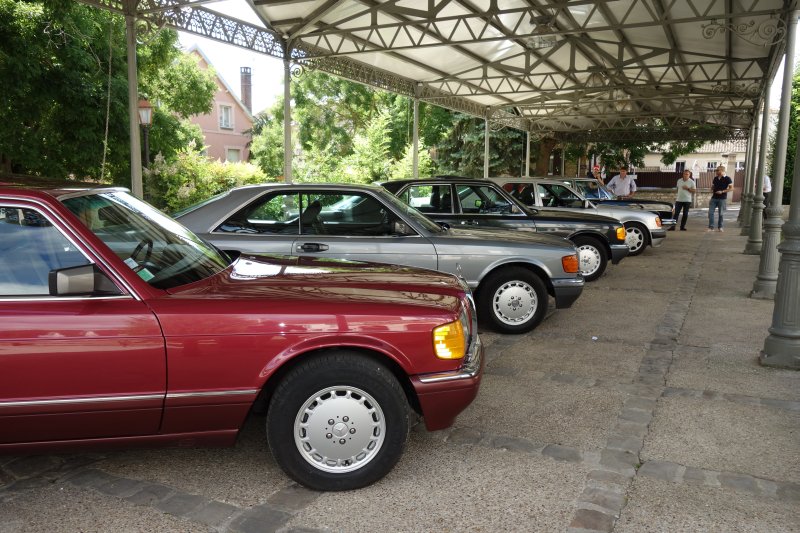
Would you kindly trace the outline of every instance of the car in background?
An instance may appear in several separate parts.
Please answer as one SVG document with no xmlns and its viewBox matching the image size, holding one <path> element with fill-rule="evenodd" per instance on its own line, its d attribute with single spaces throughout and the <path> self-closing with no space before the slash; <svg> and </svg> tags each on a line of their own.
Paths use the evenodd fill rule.
<svg viewBox="0 0 800 533">
<path fill-rule="evenodd" d="M 624 199 L 615 195 L 604 185 L 599 183 L 596 179 L 587 177 L 562 177 L 561 179 L 596 205 L 614 205 L 641 209 L 653 212 L 659 216 L 663 227 L 667 229 L 676 225 L 676 221 L 674 217 L 674 205 L 669 202 L 657 200 L 638 198 Z"/>
<path fill-rule="evenodd" d="M 595 205 L 559 179 L 521 177 L 499 177 L 490 178 L 508 191 L 515 191 L 525 205 L 545 210 L 558 210 L 579 213 L 594 213 L 616 218 L 623 223 L 626 231 L 626 243 L 629 249 L 629 255 L 634 256 L 641 254 L 648 246 L 657 247 L 661 245 L 666 237 L 666 229 L 662 227 L 660 217 L 648 211 L 620 206 Z"/>
<path fill-rule="evenodd" d="M 525 206 L 492 181 L 455 176 L 435 176 L 437 177 L 387 181 L 379 183 L 407 205 L 415 206 L 427 216 L 436 221 L 459 227 L 475 227 L 502 228 L 556 235 L 569 239 L 578 251 L 581 272 L 587 281 L 597 280 L 605 271 L 608 263 L 617 264 L 629 253 L 625 240 L 626 234 L 623 225 L 616 219 L 585 213 L 569 213 L 555 210 L 541 211 Z"/>
<path fill-rule="evenodd" d="M 0 345 L 2 349 L 2 385 L 0 392 L 0 453 L 31 453 L 139 445 L 232 445 L 250 410 L 266 411 L 266 437 L 275 460 L 295 481 L 316 490 L 347 490 L 369 485 L 389 472 L 402 454 L 413 408 L 421 415 L 428 430 L 445 429 L 476 396 L 482 376 L 483 354 L 471 292 L 457 276 L 429 270 L 324 258 L 224 254 L 154 208 L 118 188 L 42 192 L 0 186 Z"/>
<path fill-rule="evenodd" d="M 584 279 L 579 273 L 577 255 L 573 244 L 559 237 L 472 228 L 445 228 L 429 219 L 413 208 L 402 203 L 382 187 L 356 184 L 304 183 L 300 184 L 268 184 L 235 188 L 175 214 L 177 219 L 205 239 L 224 250 L 236 250 L 246 253 L 275 253 L 343 260 L 357 260 L 399 264 L 426 268 L 460 275 L 475 292 L 478 318 L 503 333 L 522 333 L 532 330 L 543 320 L 549 306 L 548 295 L 554 296 L 556 309 L 570 307 L 583 291 Z"/>
</svg>

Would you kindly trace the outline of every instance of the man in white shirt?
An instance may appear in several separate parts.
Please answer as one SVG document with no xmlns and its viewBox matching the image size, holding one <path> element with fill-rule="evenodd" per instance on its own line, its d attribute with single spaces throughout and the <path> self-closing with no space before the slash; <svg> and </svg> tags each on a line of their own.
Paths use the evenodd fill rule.
<svg viewBox="0 0 800 533">
<path fill-rule="evenodd" d="M 696 191 L 696 182 L 693 180 L 692 171 L 688 170 L 684 170 L 682 176 L 677 182 L 676 186 L 677 190 L 674 212 L 674 218 L 677 220 L 682 209 L 683 215 L 680 224 L 680 231 L 686 231 L 686 224 L 688 217 L 689 209 L 692 203 L 692 196 Z M 669 230 L 675 230 L 673 225 Z"/>
<path fill-rule="evenodd" d="M 628 167 L 622 164 L 619 169 L 619 174 L 616 175 L 608 182 L 607 187 L 617 196 L 627 199 L 633 197 L 637 189 L 633 176 L 629 176 L 627 173 Z"/>
<path fill-rule="evenodd" d="M 771 178 L 766 174 L 763 178 L 763 188 L 762 190 L 764 198 L 764 202 L 765 208 L 768 204 L 769 194 L 771 191 Z"/>
</svg>

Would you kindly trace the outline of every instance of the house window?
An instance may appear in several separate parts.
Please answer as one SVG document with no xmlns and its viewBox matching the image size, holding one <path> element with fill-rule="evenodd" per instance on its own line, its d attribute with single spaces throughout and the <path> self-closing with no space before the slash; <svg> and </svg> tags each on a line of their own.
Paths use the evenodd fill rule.
<svg viewBox="0 0 800 533">
<path fill-rule="evenodd" d="M 678 173 L 682 173 L 685 169 L 686 162 L 684 161 L 677 161 L 675 164 L 675 171 Z"/>
<path fill-rule="evenodd" d="M 233 110 L 232 106 L 221 105 L 219 109 L 219 127 L 223 129 L 233 129 Z"/>
<path fill-rule="evenodd" d="M 226 151 L 226 160 L 229 162 L 239 162 L 241 159 L 241 149 L 237 148 L 227 148 Z"/>
<path fill-rule="evenodd" d="M 707 171 L 715 171 L 718 166 L 718 163 L 715 161 L 710 161 L 708 162 L 707 163 Z"/>
<path fill-rule="evenodd" d="M 746 169 L 745 168 L 745 161 L 736 161 L 735 166 L 735 170 L 737 171 Z"/>
</svg>

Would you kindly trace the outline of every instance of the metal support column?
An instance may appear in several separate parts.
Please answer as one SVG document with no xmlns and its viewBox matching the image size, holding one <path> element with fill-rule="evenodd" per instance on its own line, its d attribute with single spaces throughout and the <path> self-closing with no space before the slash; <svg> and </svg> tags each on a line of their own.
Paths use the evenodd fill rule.
<svg viewBox="0 0 800 533">
<path fill-rule="evenodd" d="M 778 245 L 781 239 L 782 213 L 782 199 L 787 147 L 792 89 L 793 80 L 797 21 L 798 11 L 793 11 L 789 16 L 787 24 L 785 61 L 778 129 L 775 152 L 773 186 L 772 191 L 769 196 L 769 205 L 766 209 L 767 218 L 764 224 L 764 233 L 759 270 L 750 297 L 765 299 L 772 299 L 775 295 L 778 276 L 778 268 L 779 256 Z"/>
<path fill-rule="evenodd" d="M 764 212 L 763 177 L 765 172 L 769 138 L 769 109 L 770 101 L 769 90 L 767 90 L 763 99 L 764 111 L 762 118 L 760 152 L 757 167 L 754 176 L 754 181 L 755 187 L 753 195 L 748 231 L 748 240 L 743 253 L 756 255 L 762 253 L 763 210 Z"/>
<path fill-rule="evenodd" d="M 780 254 L 779 270 L 775 296 L 772 324 L 759 357 L 760 363 L 766 366 L 788 368 L 800 370 L 800 186 L 793 186 L 790 204 L 789 220 L 783 227 L 784 241 L 777 247 Z M 793 184 L 800 184 L 800 142 L 796 149 Z M 783 182 L 782 176 L 776 175 Z"/>
<path fill-rule="evenodd" d="M 136 2 L 126 2 L 126 12 L 125 16 L 126 24 L 127 61 L 128 73 L 128 98 L 129 120 L 130 150 L 131 178 L 131 193 L 138 198 L 143 199 L 142 167 L 140 133 L 138 107 L 138 80 L 136 50 L 135 10 Z"/>
<path fill-rule="evenodd" d="M 290 43 L 284 40 L 283 46 L 284 86 L 284 140 L 283 144 L 284 152 L 284 182 L 288 183 L 292 183 L 292 156 L 291 125 L 292 121 L 291 106 L 291 86 Z"/>
<path fill-rule="evenodd" d="M 560 174 L 563 179 L 565 177 L 566 155 L 566 151 L 564 147 L 562 145 L 561 156 L 561 165 Z"/>
<path fill-rule="evenodd" d="M 525 176 L 530 176 L 530 157 L 531 141 L 531 137 L 530 132 L 526 132 L 526 159 L 525 172 Z"/>
<path fill-rule="evenodd" d="M 489 117 L 488 113 L 485 120 L 485 129 L 484 133 L 485 137 L 484 156 L 484 178 L 489 178 L 489 148 L 490 136 Z"/>
<path fill-rule="evenodd" d="M 750 221 L 753 193 L 753 178 L 757 161 L 755 161 L 755 146 L 757 142 L 756 136 L 758 119 L 757 112 L 749 133 L 745 156 L 745 161 L 746 165 L 745 172 L 745 179 L 743 187 L 740 210 L 738 219 L 741 227 L 741 235 L 747 235 Z"/>
<path fill-rule="evenodd" d="M 419 137 L 418 133 L 419 125 L 419 98 L 413 98 L 413 136 L 412 147 L 413 155 L 412 160 L 413 178 L 419 178 Z"/>
</svg>

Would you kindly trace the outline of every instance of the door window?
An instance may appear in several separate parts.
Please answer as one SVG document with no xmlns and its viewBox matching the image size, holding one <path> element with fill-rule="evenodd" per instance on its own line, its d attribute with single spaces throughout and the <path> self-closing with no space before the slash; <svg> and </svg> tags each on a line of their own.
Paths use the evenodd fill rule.
<svg viewBox="0 0 800 533">
<path fill-rule="evenodd" d="M 416 208 L 423 213 L 444 213 L 448 214 L 452 213 L 452 206 L 450 188 L 449 184 L 422 184 L 411 186 L 405 190 L 401 198 L 406 204 Z"/>
<path fill-rule="evenodd" d="M 64 234 L 48 220 L 44 214 L 34 209 L 0 205 L 0 296 L 49 296 L 49 273 L 53 270 L 90 264 L 90 262 Z"/>
<path fill-rule="evenodd" d="M 495 188 L 485 185 L 459 184 L 456 187 L 462 213 L 481 214 L 507 214 L 512 212 L 511 203 L 499 192 Z"/>
</svg>

